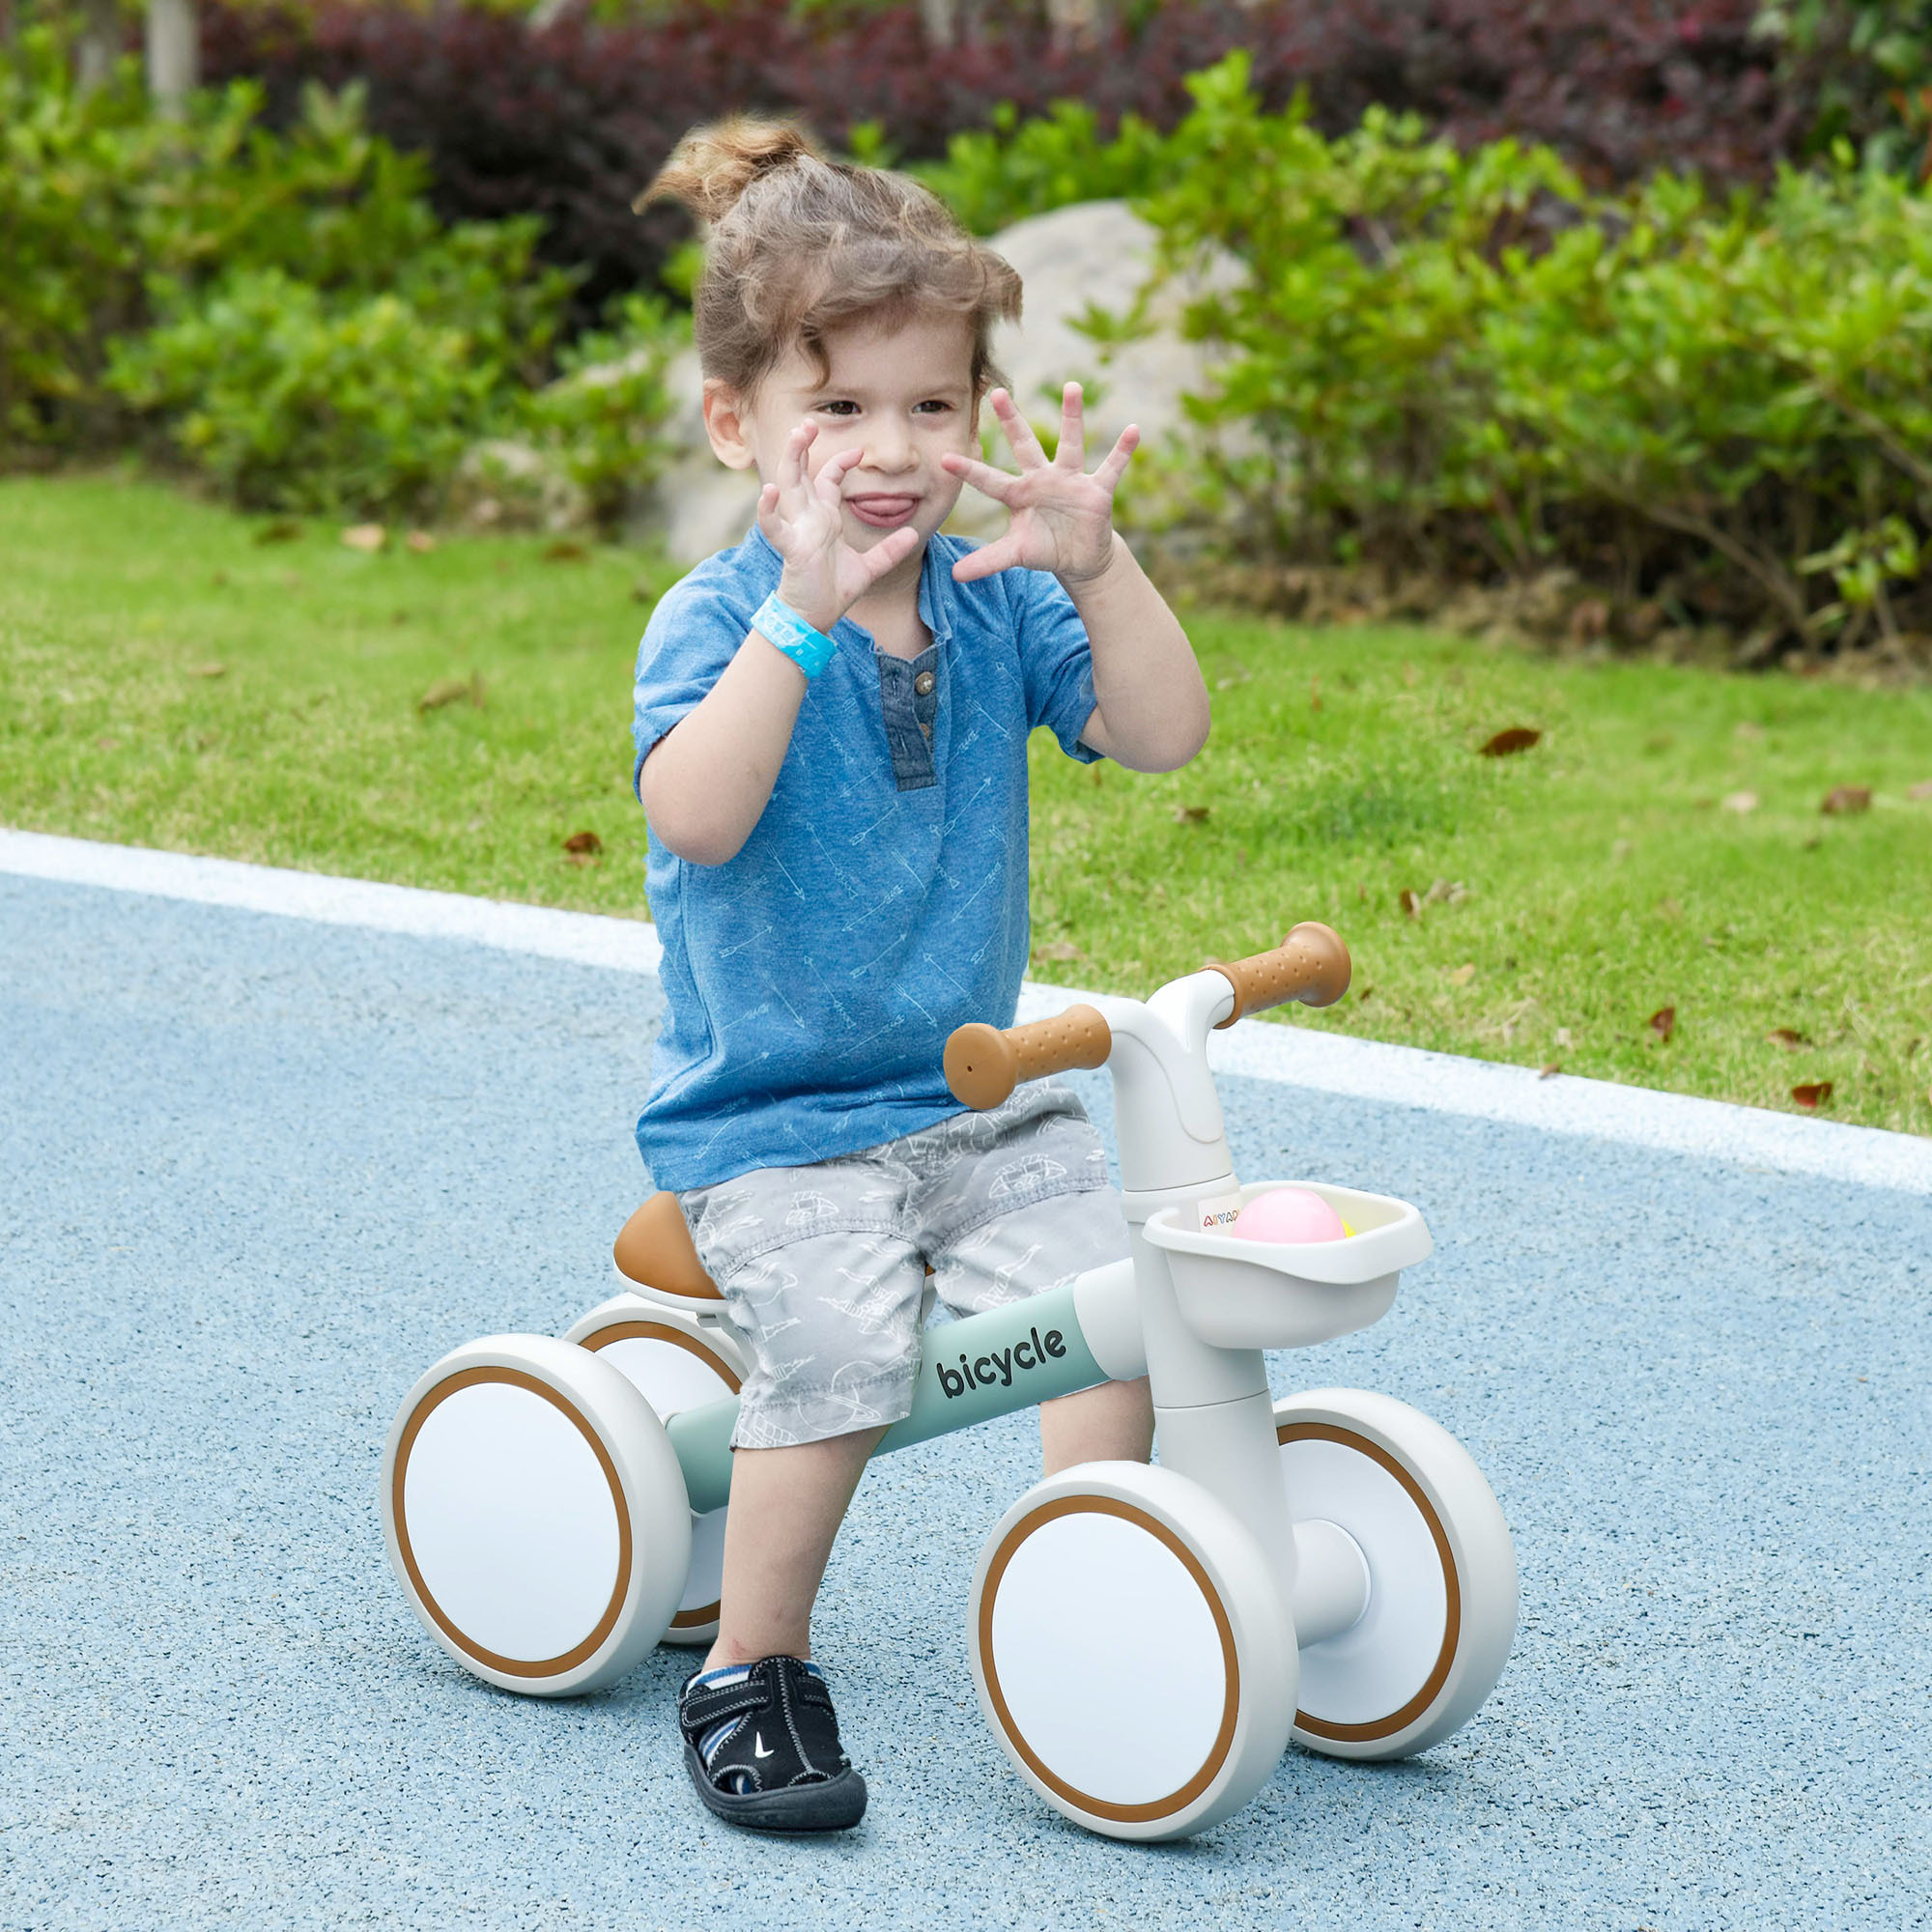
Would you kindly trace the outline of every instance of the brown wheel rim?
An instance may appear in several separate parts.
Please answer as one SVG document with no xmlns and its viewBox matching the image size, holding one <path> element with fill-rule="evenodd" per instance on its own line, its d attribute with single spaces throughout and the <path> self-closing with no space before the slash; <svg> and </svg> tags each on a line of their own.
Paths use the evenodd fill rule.
<svg viewBox="0 0 1932 1932">
<path fill-rule="evenodd" d="M 399 1441 L 391 1482 L 391 1517 L 403 1564 L 414 1596 L 436 1626 L 464 1655 L 502 1674 L 528 1679 L 562 1676 L 596 1654 L 613 1631 L 630 1589 L 634 1557 L 633 1529 L 620 1482 L 609 1450 L 582 1413 L 564 1395 L 526 1372 L 504 1367 L 479 1367 L 459 1372 L 441 1383 L 412 1411 Z M 542 1398 L 564 1414 L 590 1446 L 609 1485 L 617 1523 L 619 1544 L 617 1573 L 611 1598 L 593 1629 L 579 1644 L 554 1658 L 532 1661 L 510 1658 L 487 1649 L 467 1634 L 443 1610 L 422 1577 L 410 1539 L 404 1497 L 410 1454 L 426 1420 L 442 1402 L 463 1389 L 486 1382 L 507 1383 Z"/>
<path fill-rule="evenodd" d="M 1462 1604 L 1459 1576 L 1447 1534 L 1438 1513 L 1411 1473 L 1388 1450 L 1363 1435 L 1334 1425 L 1314 1422 L 1278 1425 L 1278 1445 L 1311 1439 L 1331 1441 L 1372 1460 L 1397 1480 L 1425 1521 L 1441 1565 L 1445 1590 L 1445 1625 L 1441 1647 L 1421 1688 L 1394 1713 L 1361 1723 L 1339 1723 L 1296 1710 L 1295 1728 L 1328 1741 L 1350 1743 L 1377 1742 L 1396 1735 L 1418 1719 L 1441 1691 L 1452 1668 L 1460 1636 Z"/>
<path fill-rule="evenodd" d="M 1039 1506 L 1014 1524 L 994 1553 L 980 1596 L 977 1639 L 989 1697 L 1002 1731 L 1030 1771 L 1054 1794 L 1087 1814 L 1122 1823 L 1151 1822 L 1181 1810 L 1210 1787 L 1231 1751 L 1238 1717 L 1240 1690 L 1239 1662 L 1231 1623 L 1219 1593 L 1197 1556 L 1167 1524 L 1142 1508 L 1117 1499 L 1089 1493 L 1062 1497 Z M 1027 1538 L 1053 1520 L 1080 1513 L 1110 1515 L 1130 1522 L 1155 1538 L 1181 1562 L 1210 1608 L 1221 1646 L 1226 1690 L 1220 1726 L 1202 1765 L 1181 1786 L 1159 1800 L 1125 1805 L 1094 1797 L 1055 1775 L 1031 1747 L 1012 1717 L 999 1682 L 992 1638 L 992 1620 L 999 1585 L 1009 1563 Z"/>
</svg>

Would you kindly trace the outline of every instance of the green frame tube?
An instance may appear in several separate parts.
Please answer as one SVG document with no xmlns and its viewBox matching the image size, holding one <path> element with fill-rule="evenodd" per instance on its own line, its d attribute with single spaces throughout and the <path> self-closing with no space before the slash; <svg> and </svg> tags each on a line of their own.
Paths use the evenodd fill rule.
<svg viewBox="0 0 1932 1932">
<path fill-rule="evenodd" d="M 1086 1343 L 1075 1310 L 1072 1283 L 1006 1306 L 923 1331 L 924 1348 L 909 1414 L 888 1431 L 875 1454 L 899 1449 L 1109 1380 Z M 731 1464 L 730 1436 L 738 1415 L 738 1399 L 732 1397 L 671 1416 L 667 1430 L 682 1468 L 692 1508 L 703 1514 L 728 1502 Z"/>
</svg>

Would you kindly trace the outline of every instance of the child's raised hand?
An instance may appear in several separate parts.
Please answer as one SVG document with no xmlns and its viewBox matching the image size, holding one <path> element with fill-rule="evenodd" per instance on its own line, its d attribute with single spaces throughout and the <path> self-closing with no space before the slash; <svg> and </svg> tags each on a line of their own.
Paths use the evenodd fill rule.
<svg viewBox="0 0 1932 1932">
<path fill-rule="evenodd" d="M 841 514 L 842 478 L 865 456 L 862 448 L 849 448 L 828 459 L 814 477 L 807 475 L 806 455 L 818 431 L 809 420 L 794 427 L 780 461 L 778 480 L 762 487 L 756 523 L 784 561 L 778 593 L 781 601 L 820 631 L 827 632 L 881 576 L 904 560 L 919 545 L 919 533 L 909 526 L 893 531 L 867 551 L 858 551 L 843 540 Z"/>
<path fill-rule="evenodd" d="M 1101 575 L 1113 556 L 1112 508 L 1115 491 L 1141 439 L 1138 426 L 1129 424 L 1094 474 L 1085 473 L 1081 385 L 1070 382 L 1064 387 L 1062 427 L 1056 456 L 1049 462 L 1034 432 L 1006 390 L 995 388 L 987 398 L 1021 469 L 1016 476 L 952 452 L 940 459 L 949 471 L 1009 508 L 1009 526 L 1003 537 L 971 553 L 953 566 L 954 581 L 969 582 L 1014 566 L 1051 571 L 1069 586 Z"/>
</svg>

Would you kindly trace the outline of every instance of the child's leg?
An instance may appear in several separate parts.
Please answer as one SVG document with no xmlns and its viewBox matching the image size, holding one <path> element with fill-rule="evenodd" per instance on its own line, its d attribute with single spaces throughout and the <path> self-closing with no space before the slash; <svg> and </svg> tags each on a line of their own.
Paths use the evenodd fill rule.
<svg viewBox="0 0 1932 1932">
<path fill-rule="evenodd" d="M 1148 1378 L 1143 1378 L 1129 1382 L 1110 1382 L 1040 1405 L 1039 1413 L 1043 1468 L 1046 1476 L 1089 1461 L 1122 1460 L 1149 1462 L 1153 1440 L 1153 1414 Z"/>
<path fill-rule="evenodd" d="M 1023 1089 L 994 1111 L 949 1120 L 924 1137 L 919 1162 L 924 1181 L 917 1202 L 943 1299 L 958 1313 L 974 1313 L 1013 1302 L 1069 1280 L 1084 1269 L 1124 1259 L 1131 1249 L 1120 1196 L 1107 1182 L 1106 1155 L 1098 1135 L 1068 1089 L 1045 1084 Z M 1148 1381 L 1104 1384 L 1040 1405 L 1043 1467 L 1048 1475 L 1086 1461 L 1151 1459 L 1154 1421 Z"/>
<path fill-rule="evenodd" d="M 724 1548 L 720 1629 L 702 1668 L 709 1670 L 775 1656 L 810 1657 L 810 1615 L 835 1537 L 869 1456 L 885 1431 L 875 1428 L 817 1441 L 774 1449 L 740 1449 L 734 1453 Z"/>
<path fill-rule="evenodd" d="M 887 1426 L 908 1412 L 918 1365 L 917 1328 L 923 1270 L 918 1251 L 897 1232 L 899 1177 L 870 1152 L 801 1169 L 761 1170 L 678 1198 L 700 1257 L 752 1345 L 754 1365 L 740 1390 L 717 1639 L 703 1666 L 680 1690 L 677 1711 L 687 1768 L 705 1806 L 735 1825 L 787 1832 L 845 1829 L 866 1810 L 866 1784 L 843 1751 L 829 1686 L 810 1658 L 811 1612 L 831 1548 L 867 1460 Z"/>
</svg>

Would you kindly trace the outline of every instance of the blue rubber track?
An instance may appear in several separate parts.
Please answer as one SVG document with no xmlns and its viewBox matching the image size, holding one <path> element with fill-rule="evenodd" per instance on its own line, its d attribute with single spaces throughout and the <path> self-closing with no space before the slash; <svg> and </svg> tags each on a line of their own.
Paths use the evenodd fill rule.
<svg viewBox="0 0 1932 1932">
<path fill-rule="evenodd" d="M 750 1838 L 709 1819 L 685 1784 L 671 1702 L 689 1657 L 662 1650 L 614 1691 L 561 1705 L 498 1694 L 459 1672 L 412 1619 L 386 1567 L 375 1492 L 392 1410 L 429 1361 L 481 1331 L 556 1331 L 610 1293 L 609 1239 L 647 1188 L 630 1138 L 661 1006 L 651 979 L 429 940 L 0 876 L 0 1294 L 4 1294 L 4 1736 L 0 1738 L 0 1924 L 11 1927 L 1230 1927 L 1893 1928 L 1926 1924 L 1932 1887 L 1932 1490 L 1927 1466 L 1932 1200 L 1236 1078 L 1222 1087 L 1240 1173 L 1339 1179 L 1416 1201 L 1439 1243 L 1378 1328 L 1273 1364 L 1279 1390 L 1342 1382 L 1393 1393 L 1437 1417 L 1473 1451 L 1512 1522 L 1523 1583 L 1520 1641 L 1494 1699 L 1463 1732 L 1405 1766 L 1354 1767 L 1292 1750 L 1254 1805 L 1191 1843 L 1145 1850 L 1091 1837 L 1045 1809 L 1010 1774 L 979 1717 L 965 1659 L 964 1596 L 981 1538 L 1037 1467 L 1028 1416 L 911 1449 L 877 1464 L 863 1486 L 821 1598 L 818 1646 L 873 1804 L 860 1831 L 825 1843 Z M 1105 1082 L 1081 1083 L 1104 1123 Z"/>
</svg>

